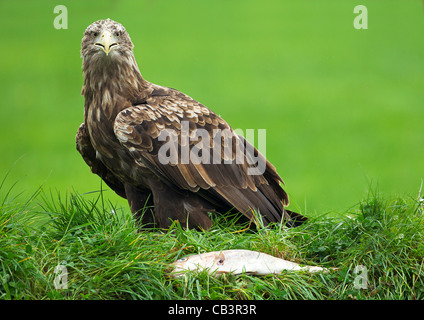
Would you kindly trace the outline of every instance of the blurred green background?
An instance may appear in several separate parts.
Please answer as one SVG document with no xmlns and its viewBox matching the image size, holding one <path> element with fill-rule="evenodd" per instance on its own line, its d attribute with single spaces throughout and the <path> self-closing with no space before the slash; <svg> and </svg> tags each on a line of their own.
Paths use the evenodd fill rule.
<svg viewBox="0 0 424 320">
<path fill-rule="evenodd" d="M 243 1 L 239 0 L 191 1 L 150 0 L 140 1 L 4 1 L 0 2 L 0 28 L 2 32 L 0 44 L 0 178 L 13 167 L 7 181 L 8 186 L 19 180 L 15 190 L 29 194 L 42 184 L 46 190 L 89 192 L 100 188 L 100 179 L 92 175 L 75 148 L 74 136 L 83 118 L 83 98 L 80 93 L 83 80 L 80 53 L 80 42 L 85 29 L 92 21 L 109 17 L 122 23 L 127 29 L 135 45 L 135 55 L 144 77 L 151 82 L 179 89 L 201 102 L 225 118 L 235 129 L 267 129 L 266 154 L 283 178 L 293 203 L 312 214 L 347 209 L 367 195 L 370 185 L 389 195 L 416 196 L 424 175 L 424 17 L 422 0 L 392 1 L 308 0 L 286 1 Z M 368 7 L 368 30 L 355 30 L 353 9 L 358 3 Z M 62 4 L 68 8 L 68 29 L 56 30 L 53 25 L 55 6 Z M 109 190 L 106 195 L 112 202 L 125 203 Z"/>
</svg>

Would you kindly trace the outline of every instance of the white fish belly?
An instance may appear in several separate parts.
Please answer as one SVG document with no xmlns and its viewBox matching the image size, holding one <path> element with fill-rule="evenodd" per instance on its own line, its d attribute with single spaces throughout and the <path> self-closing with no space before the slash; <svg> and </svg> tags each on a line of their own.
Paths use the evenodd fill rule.
<svg viewBox="0 0 424 320">
<path fill-rule="evenodd" d="M 328 271 L 328 269 L 316 266 L 301 266 L 297 263 L 278 258 L 264 253 L 248 250 L 224 250 L 205 253 L 186 257 L 173 263 L 174 269 L 173 276 L 177 276 L 182 275 L 184 271 L 191 270 L 196 270 L 201 271 L 206 269 L 211 274 L 219 275 L 225 273 L 242 274 L 242 273 L 258 275 L 278 274 L 285 270 L 294 271 L 304 271 L 311 272 Z"/>
</svg>

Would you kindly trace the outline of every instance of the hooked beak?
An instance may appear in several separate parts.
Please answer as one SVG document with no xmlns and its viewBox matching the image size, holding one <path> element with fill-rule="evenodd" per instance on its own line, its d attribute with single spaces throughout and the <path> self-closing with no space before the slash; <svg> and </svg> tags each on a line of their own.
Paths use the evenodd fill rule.
<svg viewBox="0 0 424 320">
<path fill-rule="evenodd" d="M 98 37 L 98 41 L 94 44 L 99 47 L 108 55 L 114 46 L 118 45 L 118 43 L 116 37 L 110 32 L 106 30 Z"/>
</svg>

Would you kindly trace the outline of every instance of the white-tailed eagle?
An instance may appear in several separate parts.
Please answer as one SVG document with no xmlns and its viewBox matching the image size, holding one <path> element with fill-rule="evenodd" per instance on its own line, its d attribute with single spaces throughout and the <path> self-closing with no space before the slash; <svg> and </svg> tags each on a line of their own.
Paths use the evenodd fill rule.
<svg viewBox="0 0 424 320">
<path fill-rule="evenodd" d="M 125 28 L 117 22 L 108 19 L 96 21 L 87 28 L 82 39 L 81 50 L 84 80 L 82 94 L 85 98 L 84 121 L 79 128 L 76 138 L 77 149 L 94 174 L 99 175 L 112 190 L 128 200 L 132 212 L 141 226 L 157 226 L 167 229 L 175 219 L 184 226 L 208 229 L 212 223 L 207 213 L 214 211 L 225 213 L 234 209 L 244 214 L 248 219 L 255 220 L 253 210 L 259 213 L 264 224 L 282 221 L 291 227 L 301 223 L 307 218 L 284 209 L 290 201 L 280 185 L 283 181 L 277 173 L 275 167 L 264 158 L 254 147 L 228 125 L 226 121 L 206 107 L 185 94 L 173 89 L 148 82 L 142 77 L 133 53 L 133 44 Z M 258 168 L 262 163 L 262 171 Z"/>
</svg>

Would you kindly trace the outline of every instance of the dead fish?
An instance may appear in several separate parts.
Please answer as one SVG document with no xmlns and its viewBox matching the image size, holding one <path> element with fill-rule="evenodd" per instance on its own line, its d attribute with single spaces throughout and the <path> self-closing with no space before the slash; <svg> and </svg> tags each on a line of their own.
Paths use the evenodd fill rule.
<svg viewBox="0 0 424 320">
<path fill-rule="evenodd" d="M 284 270 L 295 271 L 320 272 L 328 272 L 330 269 L 317 266 L 302 266 L 297 263 L 285 260 L 260 252 L 248 250 L 226 250 L 210 252 L 188 256 L 178 260 L 171 264 L 172 269 L 171 276 L 178 277 L 182 275 L 189 270 L 200 271 L 207 270 L 208 274 L 220 275 L 226 273 L 232 273 L 236 275 L 244 273 L 256 275 L 279 274 Z"/>
</svg>

